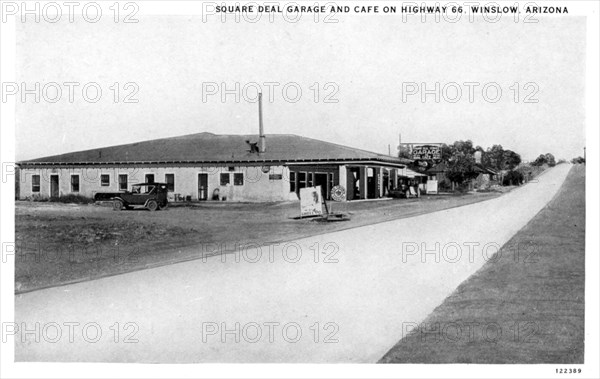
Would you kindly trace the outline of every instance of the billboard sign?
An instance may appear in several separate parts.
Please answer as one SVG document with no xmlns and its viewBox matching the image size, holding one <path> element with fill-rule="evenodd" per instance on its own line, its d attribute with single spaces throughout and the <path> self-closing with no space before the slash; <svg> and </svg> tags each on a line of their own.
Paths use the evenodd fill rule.
<svg viewBox="0 0 600 379">
<path fill-rule="evenodd" d="M 315 186 L 317 187 L 300 188 L 300 197 L 301 217 L 323 215 L 322 202 L 321 186 Z"/>
<path fill-rule="evenodd" d="M 441 149 L 442 143 L 433 143 L 429 144 L 410 144 L 410 152 L 412 159 L 417 160 L 441 160 Z"/>
</svg>

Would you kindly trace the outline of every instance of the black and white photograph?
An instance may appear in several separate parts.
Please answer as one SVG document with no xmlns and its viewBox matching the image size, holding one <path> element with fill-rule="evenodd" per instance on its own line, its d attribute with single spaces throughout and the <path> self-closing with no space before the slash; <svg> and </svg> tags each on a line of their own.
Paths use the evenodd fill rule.
<svg viewBox="0 0 600 379">
<path fill-rule="evenodd" d="M 568 377 L 599 378 L 599 332 L 599 47 L 600 3 L 589 1 L 406 2 L 402 1 L 1 1 L 0 6 L 1 152 L 2 156 L 0 313 L 2 329 L 0 378 L 332 377 L 439 378 Z"/>
</svg>

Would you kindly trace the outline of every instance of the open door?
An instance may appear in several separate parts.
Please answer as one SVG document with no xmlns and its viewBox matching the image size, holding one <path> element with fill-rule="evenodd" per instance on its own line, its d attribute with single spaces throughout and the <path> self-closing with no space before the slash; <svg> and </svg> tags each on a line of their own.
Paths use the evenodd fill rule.
<svg viewBox="0 0 600 379">
<path fill-rule="evenodd" d="M 329 178 L 327 173 L 315 173 L 314 176 L 314 186 L 321 186 L 321 193 L 323 198 L 329 201 L 328 180 Z"/>
<path fill-rule="evenodd" d="M 208 198 L 208 174 L 204 173 L 200 173 L 199 175 L 198 173 L 198 200 L 203 201 L 207 200 Z"/>
</svg>

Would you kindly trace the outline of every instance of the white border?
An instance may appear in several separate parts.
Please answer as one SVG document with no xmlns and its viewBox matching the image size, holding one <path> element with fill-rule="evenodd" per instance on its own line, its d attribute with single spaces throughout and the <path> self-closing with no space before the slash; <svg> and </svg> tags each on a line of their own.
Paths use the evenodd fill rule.
<svg viewBox="0 0 600 379">
<path fill-rule="evenodd" d="M 0 377 L 30 378 L 35 377 L 62 378 L 107 377 L 157 378 L 166 377 L 264 377 L 268 378 L 283 377 L 424 377 L 479 378 L 523 377 L 540 378 L 567 376 L 555 374 L 555 369 L 566 365 L 440 365 L 410 364 L 390 365 L 356 364 L 311 364 L 299 365 L 281 364 L 277 365 L 257 364 L 250 365 L 232 364 L 194 364 L 182 365 L 47 363 L 14 363 L 14 345 L 10 343 L 1 343 Z M 597 269 L 600 265 L 598 232 L 600 228 L 599 215 L 600 204 L 598 195 L 599 181 L 599 110 L 599 35 L 599 3 L 595 1 L 578 1 L 548 2 L 536 1 L 537 4 L 568 6 L 570 15 L 587 15 L 587 28 L 586 121 L 587 167 L 586 188 L 586 301 L 585 364 L 565 366 L 583 368 L 583 374 L 568 374 L 569 377 L 587 378 L 600 377 L 598 364 L 599 346 L 599 277 Z M 1 52 L 0 79 L 5 82 L 15 80 L 15 21 L 0 24 L 0 42 Z M 14 162 L 15 152 L 15 101 L 6 104 L 0 103 L 1 156 L 2 162 Z M 200 14 L 201 3 L 189 1 L 136 1 L 140 6 L 140 17 L 146 14 Z M 14 267 L 9 264 L 1 264 L 1 298 L 0 315 L 2 322 L 14 320 Z M 14 239 L 14 182 L 1 183 L 1 214 L 2 240 Z M 368 1 L 369 5 L 382 2 Z M 414 1 L 419 4 L 424 1 Z"/>
</svg>

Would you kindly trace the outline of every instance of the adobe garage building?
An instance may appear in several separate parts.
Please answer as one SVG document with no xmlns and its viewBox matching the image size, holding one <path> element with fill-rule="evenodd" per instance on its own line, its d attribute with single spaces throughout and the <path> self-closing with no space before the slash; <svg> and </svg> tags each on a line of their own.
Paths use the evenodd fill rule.
<svg viewBox="0 0 600 379">
<path fill-rule="evenodd" d="M 384 188 L 397 182 L 398 172 L 406 167 L 408 160 L 352 148 L 296 135 L 219 135 L 208 133 L 195 134 L 76 152 L 19 162 L 20 174 L 20 184 L 19 199 L 59 197 L 67 195 L 79 195 L 92 198 L 97 192 L 109 192 L 130 190 L 132 184 L 143 182 L 163 182 L 168 184 L 170 201 L 199 201 L 210 200 L 250 202 L 263 202 L 297 200 L 300 188 L 320 185 L 325 198 L 329 200 L 331 188 L 340 184 L 346 188 L 346 200 L 378 198 L 384 196 Z"/>
</svg>

